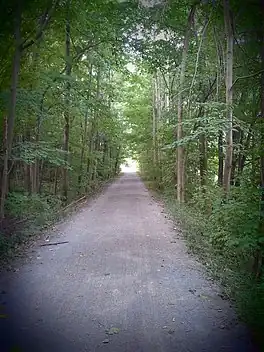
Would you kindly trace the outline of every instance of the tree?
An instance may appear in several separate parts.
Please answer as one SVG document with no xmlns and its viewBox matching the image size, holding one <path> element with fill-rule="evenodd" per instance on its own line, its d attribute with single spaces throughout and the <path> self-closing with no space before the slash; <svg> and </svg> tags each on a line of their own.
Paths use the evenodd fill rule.
<svg viewBox="0 0 264 352">
<path fill-rule="evenodd" d="M 181 92 L 184 86 L 185 73 L 187 57 L 189 45 L 191 31 L 191 27 L 194 20 L 195 9 L 195 5 L 193 5 L 190 11 L 187 22 L 185 35 L 182 53 L 182 58 L 180 71 L 178 99 L 177 103 L 178 107 L 178 115 L 177 136 L 177 140 L 180 141 L 183 137 L 183 125 L 182 127 L 183 122 L 182 92 Z M 184 186 L 185 181 L 184 158 L 184 148 L 182 144 L 177 147 L 177 199 L 179 202 L 183 202 L 185 197 L 184 194 L 185 184 Z"/>
<path fill-rule="evenodd" d="M 226 142 L 227 143 L 225 159 L 223 177 L 223 187 L 225 192 L 228 192 L 230 188 L 231 174 L 232 163 L 233 147 L 233 116 L 232 112 L 233 96 L 233 43 L 234 39 L 233 32 L 232 17 L 229 0 L 223 0 L 224 12 L 224 16 L 226 36 L 227 45 L 226 54 L 226 105 L 227 115 L 226 119 L 227 123 Z"/>
<path fill-rule="evenodd" d="M 65 53 L 66 81 L 65 104 L 65 108 L 64 117 L 65 121 L 64 132 L 64 142 L 65 162 L 66 166 L 68 161 L 69 145 L 70 123 L 70 104 L 71 86 L 71 82 L 70 84 L 72 66 L 71 61 L 71 38 L 70 40 L 71 35 L 70 28 L 71 28 L 70 21 L 70 0 L 67 1 L 66 15 L 65 38 Z M 67 204 L 68 197 L 68 168 L 64 166 L 63 175 L 63 196 Z"/>
</svg>

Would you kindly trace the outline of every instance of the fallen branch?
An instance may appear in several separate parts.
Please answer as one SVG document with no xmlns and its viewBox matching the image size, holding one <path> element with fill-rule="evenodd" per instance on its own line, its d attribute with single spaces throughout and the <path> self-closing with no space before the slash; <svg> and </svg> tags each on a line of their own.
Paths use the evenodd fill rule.
<svg viewBox="0 0 264 352">
<path fill-rule="evenodd" d="M 50 243 L 41 244 L 40 246 L 47 246 L 56 245 L 69 243 L 69 241 L 64 241 L 60 242 Z"/>
<path fill-rule="evenodd" d="M 58 211 L 61 212 L 62 212 L 71 206 L 77 203 L 78 203 L 88 197 L 86 196 L 88 195 L 86 195 L 82 197 L 76 200 L 75 200 L 63 208 Z"/>
</svg>

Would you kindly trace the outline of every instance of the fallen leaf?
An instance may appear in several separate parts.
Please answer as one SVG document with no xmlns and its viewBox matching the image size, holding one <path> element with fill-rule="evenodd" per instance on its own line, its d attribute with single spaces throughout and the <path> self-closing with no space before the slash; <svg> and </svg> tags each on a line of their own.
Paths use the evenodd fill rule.
<svg viewBox="0 0 264 352">
<path fill-rule="evenodd" d="M 228 296 L 224 295 L 226 294 L 219 293 L 218 296 L 224 300 L 228 300 Z"/>
<path fill-rule="evenodd" d="M 108 330 L 106 330 L 106 334 L 108 335 L 112 335 L 117 334 L 120 332 L 120 329 L 115 327 L 113 327 Z"/>
<path fill-rule="evenodd" d="M 200 294 L 199 297 L 203 299 L 209 300 L 211 298 L 205 295 Z"/>
<path fill-rule="evenodd" d="M 196 290 L 197 289 L 189 289 L 188 291 L 193 294 L 195 294 Z"/>
</svg>

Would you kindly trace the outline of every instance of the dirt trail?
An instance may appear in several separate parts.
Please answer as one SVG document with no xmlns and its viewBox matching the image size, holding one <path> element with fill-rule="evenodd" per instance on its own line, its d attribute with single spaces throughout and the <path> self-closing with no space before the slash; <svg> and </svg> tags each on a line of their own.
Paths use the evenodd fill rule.
<svg viewBox="0 0 264 352">
<path fill-rule="evenodd" d="M 203 267 L 187 254 L 184 242 L 173 229 L 173 225 L 164 215 L 161 208 L 151 197 L 142 182 L 136 174 L 125 174 L 114 183 L 96 200 L 87 205 L 75 215 L 62 224 L 57 225 L 51 237 L 54 240 L 70 242 L 61 245 L 43 247 L 36 245 L 18 271 L 11 271 L 1 274 L 0 285 L 0 295 L 1 313 L 0 326 L 1 352 L 8 351 L 10 346 L 19 346 L 19 351 L 32 352 L 77 352 L 87 351 L 130 352 L 185 352 L 252 351 L 248 336 L 244 327 L 239 324 L 229 303 L 218 295 L 219 289 L 207 279 Z"/>
</svg>

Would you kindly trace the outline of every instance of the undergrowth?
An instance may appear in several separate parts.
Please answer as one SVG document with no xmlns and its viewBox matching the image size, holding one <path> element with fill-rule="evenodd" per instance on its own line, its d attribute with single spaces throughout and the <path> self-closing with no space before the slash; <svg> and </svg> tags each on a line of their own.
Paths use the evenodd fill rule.
<svg viewBox="0 0 264 352">
<path fill-rule="evenodd" d="M 4 266 L 6 262 L 13 259 L 13 257 L 23 252 L 23 247 L 39 237 L 44 229 L 49 227 L 55 222 L 66 217 L 79 206 L 78 199 L 74 202 L 65 207 L 60 197 L 53 196 L 49 195 L 29 194 L 18 192 L 13 192 L 8 195 L 6 203 L 6 218 L 2 221 L 0 231 L 0 263 Z M 93 188 L 90 188 L 85 196 L 89 199 L 99 193 L 103 187 L 112 181 L 111 179 L 107 181 L 103 181 L 93 185 Z M 80 199 L 82 198 L 80 194 Z"/>
<path fill-rule="evenodd" d="M 60 199 L 56 197 L 34 194 L 30 195 L 17 192 L 13 192 L 9 194 L 6 203 L 6 211 L 7 215 L 1 224 L 0 243 L 0 257 L 3 262 L 11 258 L 19 252 L 20 247 L 32 239 L 36 238 L 36 235 L 45 227 L 49 225 L 54 221 L 59 218 L 59 212 L 62 206 L 62 203 Z"/>
</svg>

